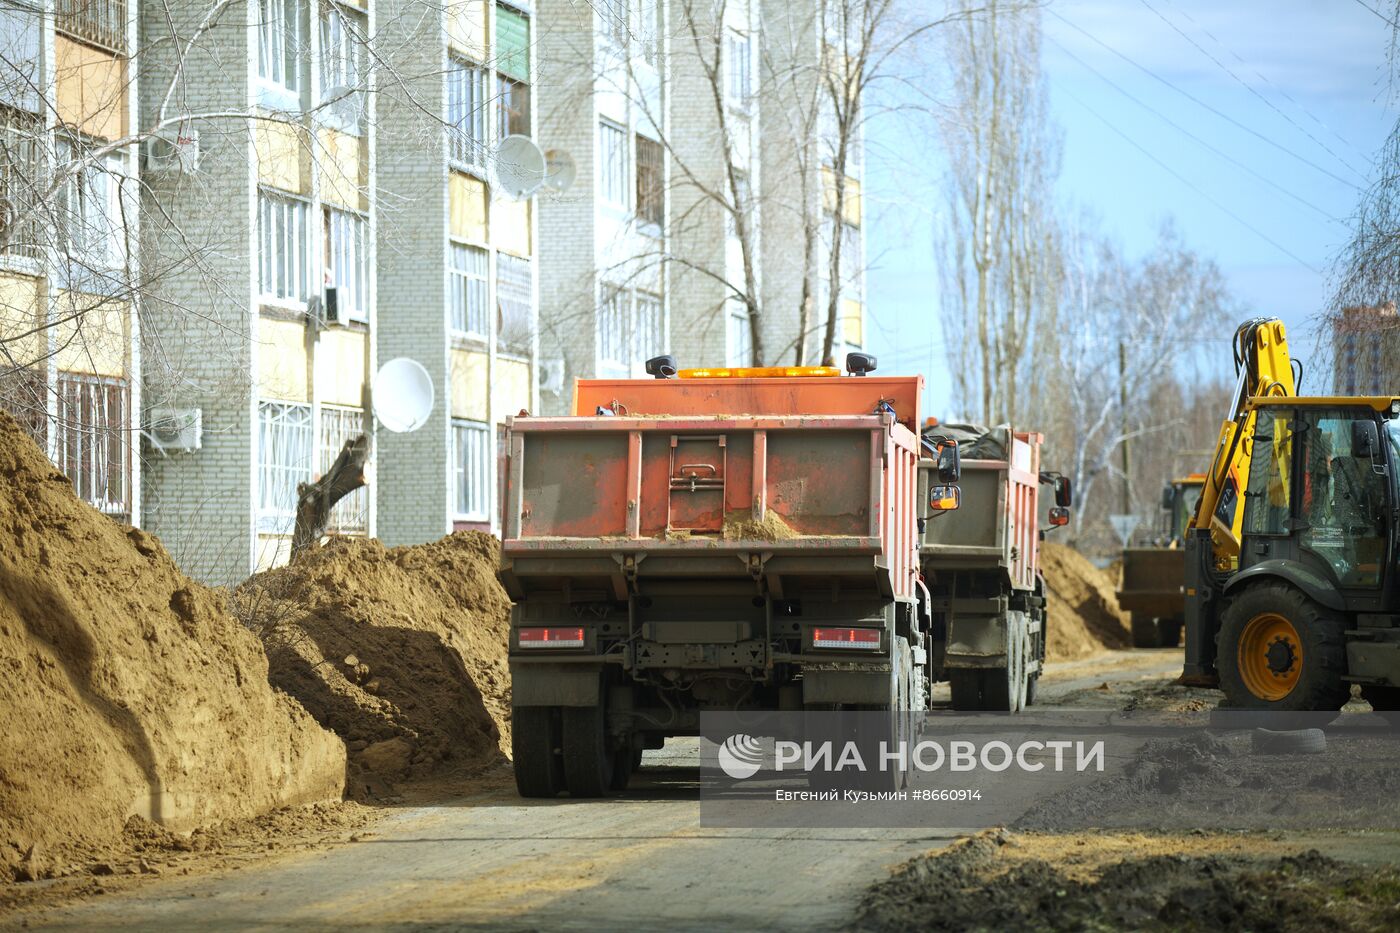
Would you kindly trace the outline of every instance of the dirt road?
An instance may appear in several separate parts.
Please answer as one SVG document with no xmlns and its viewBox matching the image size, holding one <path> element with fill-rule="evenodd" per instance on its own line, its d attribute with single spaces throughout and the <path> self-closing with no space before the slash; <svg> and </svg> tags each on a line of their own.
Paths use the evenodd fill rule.
<svg viewBox="0 0 1400 933">
<path fill-rule="evenodd" d="M 321 852 L 262 862 L 227 873 L 158 881 L 127 891 L 15 918 L 41 929 L 149 929 L 154 927 L 228 930 L 337 929 L 356 926 L 499 930 L 616 928 L 694 930 L 734 927 L 762 930 L 833 928 L 850 920 L 860 893 L 897 863 L 955 838 L 922 830 L 710 830 L 699 826 L 697 744 L 691 739 L 649 754 L 633 791 L 623 798 L 600 801 L 521 801 L 510 786 L 440 805 L 393 810 L 359 841 Z M 1087 690 L 1167 680 L 1179 671 L 1179 652 L 1113 653 L 1113 656 L 1055 666 L 1046 676 L 1041 696 L 1046 703 Z"/>
</svg>

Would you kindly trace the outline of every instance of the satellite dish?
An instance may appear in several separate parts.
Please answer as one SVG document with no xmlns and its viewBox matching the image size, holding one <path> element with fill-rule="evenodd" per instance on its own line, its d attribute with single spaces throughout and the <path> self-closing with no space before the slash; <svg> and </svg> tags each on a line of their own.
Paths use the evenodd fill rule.
<svg viewBox="0 0 1400 933">
<path fill-rule="evenodd" d="M 541 187 L 546 177 L 546 165 L 544 153 L 529 137 L 521 135 L 510 135 L 501 140 L 495 149 L 495 172 L 498 186 L 511 197 L 518 200 L 530 197 Z"/>
<path fill-rule="evenodd" d="M 426 423 L 434 405 L 434 390 L 431 376 L 421 364 L 411 358 L 401 357 L 385 363 L 375 375 L 372 384 L 374 414 L 385 428 L 396 433 L 405 433 L 415 431 Z"/>
<path fill-rule="evenodd" d="M 545 152 L 546 170 L 543 182 L 544 186 L 556 192 L 562 192 L 570 188 L 576 178 L 577 172 L 576 165 L 571 155 L 567 151 L 560 149 L 552 149 Z"/>
</svg>

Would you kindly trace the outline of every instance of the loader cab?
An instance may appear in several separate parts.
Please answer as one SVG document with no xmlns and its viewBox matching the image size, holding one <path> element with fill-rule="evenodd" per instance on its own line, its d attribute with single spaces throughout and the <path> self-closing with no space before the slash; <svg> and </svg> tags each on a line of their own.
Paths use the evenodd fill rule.
<svg viewBox="0 0 1400 933">
<path fill-rule="evenodd" d="M 1244 507 L 1239 572 L 1245 576 L 1262 573 L 1285 562 L 1295 565 L 1301 581 L 1313 580 L 1314 599 L 1341 604 L 1335 608 L 1364 612 L 1391 611 L 1398 603 L 1395 559 L 1400 550 L 1397 532 L 1400 516 L 1400 404 L 1387 399 L 1293 398 L 1255 401 L 1256 420 Z"/>
<path fill-rule="evenodd" d="M 1181 548 L 1186 530 L 1195 512 L 1197 504 L 1201 496 L 1205 478 L 1203 474 L 1195 474 L 1175 480 L 1163 489 L 1162 502 L 1163 515 L 1162 538 L 1167 546 Z"/>
</svg>

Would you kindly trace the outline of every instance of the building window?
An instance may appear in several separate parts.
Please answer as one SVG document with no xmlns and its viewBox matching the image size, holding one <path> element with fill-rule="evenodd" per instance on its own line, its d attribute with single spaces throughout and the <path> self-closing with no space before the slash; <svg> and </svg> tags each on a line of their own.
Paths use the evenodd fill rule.
<svg viewBox="0 0 1400 933">
<path fill-rule="evenodd" d="M 309 265 L 307 221 L 308 207 L 306 202 L 290 196 L 260 191 L 258 224 L 261 298 L 264 302 L 303 306 L 309 293 Z"/>
<path fill-rule="evenodd" d="M 637 15 L 637 39 L 641 47 L 641 55 L 644 61 L 655 68 L 659 64 L 660 50 L 659 0 L 639 0 Z"/>
<path fill-rule="evenodd" d="M 124 53 L 126 46 L 127 14 L 126 0 L 56 0 L 54 13 L 56 30 L 84 42 L 95 45 L 112 52 Z"/>
<path fill-rule="evenodd" d="M 624 128 L 607 121 L 599 123 L 599 180 L 600 194 L 605 202 L 621 207 L 627 207 L 629 170 L 628 149 L 628 136 Z"/>
<path fill-rule="evenodd" d="M 304 46 L 303 23 L 306 15 L 302 0 L 258 0 L 258 76 L 261 81 L 275 90 L 283 103 L 294 104 L 301 94 L 300 53 Z"/>
<path fill-rule="evenodd" d="M 727 301 L 727 351 L 728 355 L 727 366 L 749 366 L 754 365 L 749 313 L 747 303 L 734 299 Z"/>
<path fill-rule="evenodd" d="M 324 118 L 349 132 L 360 132 L 364 120 L 365 46 L 366 38 L 365 18 L 362 14 L 334 3 L 325 3 L 322 8 L 320 82 Z"/>
<path fill-rule="evenodd" d="M 40 240 L 37 210 L 42 161 L 41 157 L 45 147 L 43 121 L 36 115 L 0 106 L 0 251 L 7 255 L 20 255 L 38 258 L 42 255 L 44 245 Z"/>
<path fill-rule="evenodd" d="M 601 25 L 601 31 L 610 45 L 619 50 L 625 50 L 629 44 L 628 12 L 629 0 L 600 0 L 595 5 Z"/>
<path fill-rule="evenodd" d="M 480 167 L 486 142 L 485 70 L 454 56 L 449 58 L 446 99 L 447 103 L 446 121 L 449 135 L 449 155 L 453 162 L 463 167 Z"/>
<path fill-rule="evenodd" d="M 489 317 L 488 253 L 486 249 L 457 243 L 450 243 L 449 296 L 450 325 L 453 332 L 486 340 L 488 336 Z"/>
<path fill-rule="evenodd" d="M 605 284 L 599 311 L 599 352 L 601 368 L 616 376 L 644 376 L 645 361 L 660 352 L 662 321 L 662 303 L 659 297 L 648 293 L 631 291 Z"/>
<path fill-rule="evenodd" d="M 664 219 L 664 195 L 663 150 L 662 144 L 637 134 L 636 139 L 636 217 L 643 223 L 660 227 Z"/>
<path fill-rule="evenodd" d="M 339 315 L 355 321 L 367 322 L 369 315 L 369 255 L 367 249 L 367 222 L 365 218 L 352 212 L 327 207 L 324 211 L 325 243 L 325 284 L 335 289 L 335 299 Z"/>
<path fill-rule="evenodd" d="M 77 495 L 103 512 L 126 520 L 130 518 L 131 461 L 129 439 L 130 386 L 126 379 L 60 372 L 57 378 L 57 416 L 54 426 L 54 451 L 57 465 L 71 480 Z"/>
<path fill-rule="evenodd" d="M 321 410 L 319 474 L 324 475 L 334 464 L 346 442 L 365 434 L 363 413 L 360 409 L 323 406 Z M 344 497 L 333 507 L 327 528 L 328 532 L 344 534 L 366 534 L 368 530 L 369 487 L 360 487 Z"/>
<path fill-rule="evenodd" d="M 491 447 L 489 426 L 481 422 L 452 419 L 453 447 L 453 467 L 456 517 L 460 520 L 484 522 L 489 520 L 491 492 Z"/>
<path fill-rule="evenodd" d="M 95 159 L 87 154 L 85 142 L 60 138 L 54 145 L 60 177 L 57 193 L 58 221 L 58 246 L 67 258 L 88 270 L 109 270 L 123 268 L 128 254 L 128 224 L 136 218 L 123 158 L 118 154 Z"/>
<path fill-rule="evenodd" d="M 312 476 L 314 438 L 311 406 L 307 404 L 263 401 L 259 406 L 259 531 L 290 535 L 294 527 L 298 484 L 311 482 Z"/>
<path fill-rule="evenodd" d="M 527 84 L 498 74 L 497 90 L 498 108 L 498 135 L 503 138 L 510 135 L 531 135 L 529 88 Z"/>
<path fill-rule="evenodd" d="M 497 4 L 495 12 L 496 68 L 499 73 L 522 82 L 530 81 L 530 20 L 525 13 L 504 4 Z"/>
<path fill-rule="evenodd" d="M 41 449 L 47 450 L 48 424 L 46 374 L 43 366 L 16 368 L 0 374 L 0 409 L 10 414 Z"/>
<path fill-rule="evenodd" d="M 497 349 L 500 353 L 517 356 L 528 356 L 532 347 L 534 331 L 533 320 L 533 291 L 532 266 L 529 260 L 498 252 L 496 260 L 496 287 L 498 314 Z"/>
<path fill-rule="evenodd" d="M 598 335 L 599 359 L 602 367 L 615 369 L 627 366 L 626 314 L 627 296 L 625 289 L 604 283 L 600 302 L 598 320 Z"/>
<path fill-rule="evenodd" d="M 752 94 L 752 72 L 751 43 L 748 35 L 732 31 L 726 37 L 729 103 L 735 107 L 747 108 Z"/>
</svg>

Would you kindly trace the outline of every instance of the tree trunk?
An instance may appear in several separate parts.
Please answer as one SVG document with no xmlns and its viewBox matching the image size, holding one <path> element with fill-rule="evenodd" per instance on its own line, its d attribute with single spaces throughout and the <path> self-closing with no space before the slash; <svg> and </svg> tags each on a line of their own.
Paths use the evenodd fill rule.
<svg viewBox="0 0 1400 933">
<path fill-rule="evenodd" d="M 291 553 L 293 559 L 304 550 L 315 545 L 325 533 L 333 507 L 348 494 L 366 485 L 365 463 L 369 453 L 369 442 L 367 436 L 361 435 L 346 442 L 336 460 L 320 479 L 313 483 L 298 484 L 298 499 Z"/>
</svg>

